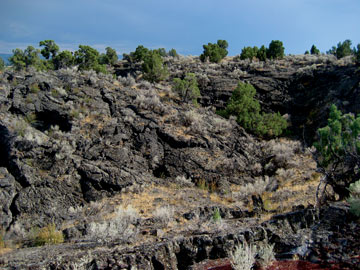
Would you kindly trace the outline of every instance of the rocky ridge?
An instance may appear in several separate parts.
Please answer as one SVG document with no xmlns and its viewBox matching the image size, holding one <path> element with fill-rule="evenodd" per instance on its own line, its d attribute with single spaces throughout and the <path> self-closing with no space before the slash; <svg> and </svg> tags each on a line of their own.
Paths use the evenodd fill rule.
<svg viewBox="0 0 360 270">
<path fill-rule="evenodd" d="M 226 257 L 240 238 L 258 234 L 263 235 L 250 241 L 265 241 L 264 230 L 271 242 L 276 243 L 276 253 L 283 256 L 293 249 L 300 248 L 306 234 L 296 235 L 298 226 L 310 229 L 320 225 L 319 220 L 310 208 L 281 218 L 286 220 L 304 215 L 304 220 L 288 225 L 297 240 L 285 240 L 284 222 L 275 219 L 264 224 L 260 213 L 275 213 L 311 204 L 319 175 L 311 156 L 298 141 L 286 139 L 263 141 L 248 134 L 232 120 L 224 119 L 214 113 L 214 109 L 223 107 L 239 79 L 254 84 L 264 109 L 288 114 L 295 132 L 301 128 L 309 131 L 308 135 L 323 122 L 328 103 L 335 103 L 344 109 L 358 112 L 359 77 L 355 66 L 326 57 L 298 59 L 294 57 L 278 62 L 259 63 L 228 59 L 220 64 L 202 64 L 195 58 L 169 59 L 170 81 L 152 85 L 142 80 L 137 67 L 118 65 L 116 72 L 123 75 L 132 74 L 139 78 L 121 77 L 115 80 L 112 76 L 73 70 L 62 70 L 45 73 L 33 71 L 19 72 L 6 71 L 0 75 L 0 175 L 1 227 L 5 230 L 4 239 L 16 245 L 26 246 L 32 228 L 45 226 L 53 221 L 66 237 L 66 244 L 45 248 L 30 248 L 5 254 L 0 260 L 0 265 L 9 269 L 17 265 L 42 269 L 125 269 L 137 265 L 139 269 L 185 269 L 205 259 Z M 188 71 L 197 75 L 202 95 L 199 109 L 182 102 L 171 90 L 171 78 L 183 76 Z M 109 230 L 115 224 L 121 233 L 97 237 L 94 231 Z M 350 220 L 346 208 L 328 208 L 321 212 L 334 211 Z M 312 252 L 308 249 L 302 256 L 308 258 L 320 248 L 310 244 Z M 211 221 L 216 210 L 220 211 L 222 223 Z M 350 261 L 356 250 L 336 260 Z M 326 235 L 335 233 L 332 227 L 320 231 Z M 119 224 L 119 219 L 129 221 Z M 349 226 L 359 226 L 351 221 Z M 330 242 L 318 241 L 321 245 Z M 29 259 L 36 254 L 35 260 Z"/>
</svg>

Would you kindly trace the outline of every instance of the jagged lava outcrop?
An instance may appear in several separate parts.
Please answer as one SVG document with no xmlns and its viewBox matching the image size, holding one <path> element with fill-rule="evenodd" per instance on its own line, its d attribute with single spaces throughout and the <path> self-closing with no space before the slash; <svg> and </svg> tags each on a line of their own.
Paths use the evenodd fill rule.
<svg viewBox="0 0 360 270">
<path fill-rule="evenodd" d="M 46 72 L 29 71 L 17 72 L 7 70 L 0 74 L 0 224 L 4 231 L 4 239 L 12 243 L 13 250 L 0 257 L 0 266 L 46 269 L 129 269 L 136 266 L 140 269 L 186 269 L 203 260 L 227 257 L 237 242 L 245 239 L 256 242 L 267 238 L 276 245 L 276 252 L 280 257 L 294 254 L 301 248 L 301 255 L 308 259 L 345 261 L 349 264 L 358 250 L 353 242 L 359 227 L 343 205 L 327 207 L 316 213 L 311 207 L 318 179 L 315 162 L 303 143 L 311 143 L 316 129 L 326 121 L 328 108 L 333 102 L 346 111 L 359 112 L 359 69 L 346 59 L 337 60 L 329 56 L 288 56 L 284 60 L 264 62 L 239 61 L 229 57 L 219 64 L 201 63 L 197 57 L 168 58 L 166 62 L 171 76 L 166 82 L 151 84 L 142 80 L 140 66 L 121 62 L 114 68 L 119 78 L 90 71 L 80 72 L 72 69 Z M 215 110 L 224 107 L 239 79 L 254 84 L 264 111 L 278 111 L 289 118 L 291 137 L 267 141 L 250 135 L 232 119 L 228 120 L 216 115 Z M 184 103 L 171 89 L 171 78 L 184 76 L 188 71 L 196 74 L 201 92 L 200 107 Z M 65 234 L 65 243 L 44 248 L 28 248 L 29 234 L 34 227 L 43 227 L 52 222 Z M 320 234 L 314 233 L 315 225 L 325 235 L 343 232 L 335 231 L 343 222 L 352 227 L 355 235 L 349 235 L 346 244 L 341 243 L 343 256 L 322 257 L 322 245 L 334 247 L 334 239 L 324 240 Z M 93 226 L 111 226 L 119 207 L 127 207 L 131 205 L 137 214 L 121 233 L 99 237 L 94 234 Z M 298 209 L 295 213 L 279 216 L 264 223 L 261 215 L 278 214 L 279 210 Z M 162 207 L 172 214 L 165 223 L 155 212 Z M 222 225 L 212 222 L 213 213 L 218 209 L 223 220 Z M 322 225 L 332 212 L 337 223 Z M 17 245 L 25 248 L 16 250 Z"/>
</svg>

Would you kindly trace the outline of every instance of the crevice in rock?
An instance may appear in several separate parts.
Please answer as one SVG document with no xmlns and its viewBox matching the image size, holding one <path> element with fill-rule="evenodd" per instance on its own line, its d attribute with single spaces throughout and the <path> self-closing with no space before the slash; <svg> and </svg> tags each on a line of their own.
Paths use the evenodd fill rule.
<svg viewBox="0 0 360 270">
<path fill-rule="evenodd" d="M 12 214 L 12 219 L 8 227 L 9 228 L 4 228 L 7 230 L 15 223 L 16 219 L 16 218 L 20 213 L 18 209 L 15 204 L 19 196 L 19 193 L 17 193 L 12 200 L 12 202 L 9 208 L 9 209 Z"/>
<path fill-rule="evenodd" d="M 163 270 L 165 269 L 163 264 L 157 260 L 155 256 L 153 256 L 151 260 L 152 264 L 154 268 L 154 270 Z"/>
<path fill-rule="evenodd" d="M 64 115 L 61 115 L 59 112 L 55 111 L 42 111 L 44 112 L 40 112 L 36 113 L 36 123 L 32 125 L 39 130 L 43 132 L 47 130 L 52 126 L 56 126 L 57 125 L 61 131 L 66 132 L 70 132 L 72 127 L 72 125 L 68 117 Z"/>
<path fill-rule="evenodd" d="M 170 174 L 167 169 L 165 165 L 163 164 L 159 166 L 153 170 L 153 175 L 158 178 L 163 178 L 170 177 Z"/>
</svg>

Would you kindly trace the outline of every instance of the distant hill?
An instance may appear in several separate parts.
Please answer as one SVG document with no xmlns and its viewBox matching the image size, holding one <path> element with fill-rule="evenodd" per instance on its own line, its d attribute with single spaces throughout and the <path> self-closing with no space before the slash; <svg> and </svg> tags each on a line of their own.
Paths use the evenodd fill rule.
<svg viewBox="0 0 360 270">
<path fill-rule="evenodd" d="M 6 65 L 9 65 L 9 60 L 8 60 L 10 56 L 11 58 L 12 54 L 0 54 L 0 59 L 1 57 L 4 61 Z"/>
</svg>

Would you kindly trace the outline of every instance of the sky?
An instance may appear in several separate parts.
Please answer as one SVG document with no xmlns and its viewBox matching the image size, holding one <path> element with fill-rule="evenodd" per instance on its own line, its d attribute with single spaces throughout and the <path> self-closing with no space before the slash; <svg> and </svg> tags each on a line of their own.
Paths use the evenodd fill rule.
<svg viewBox="0 0 360 270">
<path fill-rule="evenodd" d="M 178 53 L 186 55 L 200 55 L 203 51 L 202 44 L 215 43 L 219 39 L 227 40 L 229 55 L 239 55 L 244 46 L 268 46 L 272 40 L 282 40 L 286 54 L 302 54 L 314 44 L 324 53 L 339 42 L 348 39 L 352 40 L 354 46 L 360 43 L 360 0 L 13 0 L 0 0 L 0 53 L 11 53 L 12 49 L 18 48 L 25 49 L 29 44 L 37 48 L 40 40 L 52 39 L 59 45 L 61 50 L 76 50 L 80 44 L 92 46 L 102 52 L 108 46 L 114 48 L 119 54 L 133 52 L 139 44 L 152 49 L 159 48 L 176 49 Z"/>
</svg>

